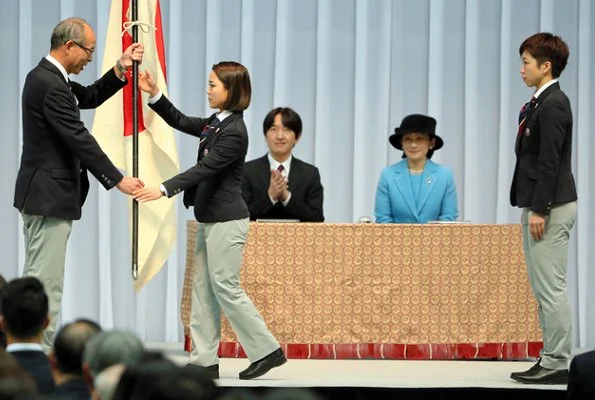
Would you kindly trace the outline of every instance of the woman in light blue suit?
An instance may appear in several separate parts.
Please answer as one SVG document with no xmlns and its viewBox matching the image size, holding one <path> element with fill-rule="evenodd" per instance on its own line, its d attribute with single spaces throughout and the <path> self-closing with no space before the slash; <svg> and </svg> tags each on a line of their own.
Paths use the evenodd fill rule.
<svg viewBox="0 0 595 400">
<path fill-rule="evenodd" d="M 402 161 L 382 169 L 376 193 L 375 210 L 376 223 L 424 223 L 435 220 L 454 221 L 458 217 L 457 195 L 452 170 L 430 160 L 434 151 L 440 149 L 443 145 L 443 140 L 435 134 L 436 122 L 434 118 L 424 115 L 414 114 L 405 117 L 402 121 L 400 127 L 395 128 L 395 133 L 389 137 L 391 145 L 404 152 Z"/>
</svg>

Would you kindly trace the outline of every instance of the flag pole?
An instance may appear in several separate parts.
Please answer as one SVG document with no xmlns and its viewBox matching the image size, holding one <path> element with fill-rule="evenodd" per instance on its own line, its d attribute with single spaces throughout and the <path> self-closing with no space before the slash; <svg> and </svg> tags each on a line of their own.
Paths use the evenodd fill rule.
<svg viewBox="0 0 595 400">
<path fill-rule="evenodd" d="M 133 124 L 132 147 L 132 173 L 133 177 L 139 177 L 139 153 L 138 122 L 138 62 L 133 60 L 132 71 L 132 118 Z M 137 280 L 138 276 L 138 257 L 139 215 L 138 202 L 133 198 L 132 211 L 132 276 L 133 280 Z M 135 23 L 138 19 L 138 0 L 131 0 L 131 22 Z M 138 25 L 132 24 L 132 43 L 138 43 Z"/>
</svg>

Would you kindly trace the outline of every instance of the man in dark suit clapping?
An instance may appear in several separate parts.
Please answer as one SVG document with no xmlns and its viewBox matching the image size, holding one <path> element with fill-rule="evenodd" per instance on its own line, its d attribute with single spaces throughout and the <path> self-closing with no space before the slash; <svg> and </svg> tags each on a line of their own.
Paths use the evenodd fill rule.
<svg viewBox="0 0 595 400">
<path fill-rule="evenodd" d="M 268 154 L 262 157 L 246 163 L 243 187 L 243 195 L 249 209 L 251 220 L 262 219 L 296 219 L 302 222 L 323 222 L 323 190 L 318 169 L 314 166 L 298 159 L 292 155 L 292 150 L 301 138 L 302 130 L 302 122 L 300 116 L 292 108 L 275 108 L 268 113 L 263 122 L 263 129 L 269 150 Z"/>
<path fill-rule="evenodd" d="M 69 18 L 59 23 L 52 32 L 50 53 L 27 75 L 22 94 L 23 143 L 21 160 L 16 182 L 14 204 L 21 214 L 24 225 L 25 247 L 25 275 L 38 277 L 45 285 L 49 298 L 50 322 L 44 338 L 44 343 L 48 350 L 52 343 L 62 298 L 66 248 L 73 221 L 80 219 L 82 206 L 87 196 L 89 185 L 87 170 L 108 190 L 115 187 L 127 195 L 144 185 L 136 178 L 124 177 L 102 150 L 80 119 L 80 109 L 96 108 L 127 84 L 125 73 L 133 64 L 133 60 L 142 61 L 143 49 L 142 44 L 132 44 L 117 61 L 116 65 L 90 86 L 83 86 L 69 79 L 69 74 L 79 74 L 92 59 L 96 46 L 95 34 L 87 22 L 79 18 Z"/>
</svg>

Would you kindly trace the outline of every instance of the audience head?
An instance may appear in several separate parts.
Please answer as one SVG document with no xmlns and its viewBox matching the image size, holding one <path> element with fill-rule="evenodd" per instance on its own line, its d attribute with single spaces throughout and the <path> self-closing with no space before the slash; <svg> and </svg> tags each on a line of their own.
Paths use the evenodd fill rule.
<svg viewBox="0 0 595 400">
<path fill-rule="evenodd" d="M 553 78 L 558 78 L 567 65 L 569 54 L 569 50 L 568 46 L 561 38 L 550 33 L 543 32 L 534 34 L 523 41 L 519 48 L 519 53 L 522 62 L 521 75 L 528 87 L 539 86 L 544 77 Z"/>
<path fill-rule="evenodd" d="M 263 398 L 265 400 L 322 400 L 322 398 L 311 389 L 303 388 L 275 388 L 268 392 Z"/>
<path fill-rule="evenodd" d="M 101 400 L 111 400 L 123 374 L 126 368 L 124 364 L 116 364 L 106 368 L 95 377 L 94 381 L 95 395 Z"/>
<path fill-rule="evenodd" d="M 53 370 L 60 374 L 64 374 L 82 376 L 83 355 L 87 342 L 95 335 L 99 333 L 101 329 L 97 323 L 87 320 L 79 320 L 65 325 L 60 329 L 55 338 L 53 348 L 50 354 L 50 362 Z"/>
<path fill-rule="evenodd" d="M 108 367 L 116 364 L 133 365 L 139 362 L 142 356 L 144 351 L 142 342 L 136 334 L 129 331 L 113 330 L 98 333 L 90 338 L 85 347 L 83 355 L 83 373 L 88 384 L 93 390 L 93 380 L 98 374 Z"/>
<path fill-rule="evenodd" d="M 287 107 L 279 107 L 270 111 L 265 117 L 263 123 L 263 130 L 271 155 L 277 160 L 283 161 L 288 158 L 295 146 L 301 138 L 302 130 L 302 121 L 298 113 L 292 109 Z"/>
<path fill-rule="evenodd" d="M 255 400 L 260 398 L 253 392 L 247 388 L 232 388 L 227 391 L 222 395 L 216 398 L 218 400 Z"/>
<path fill-rule="evenodd" d="M 36 277 L 25 277 L 12 280 L 3 287 L 0 292 L 0 301 L 2 314 L 0 327 L 6 335 L 9 343 L 26 341 L 36 342 L 40 342 L 43 331 L 47 326 L 49 322 L 48 315 L 48 298 L 44 290 L 43 284 Z"/>
<path fill-rule="evenodd" d="M 5 349 L 7 344 L 6 341 L 6 337 L 0 326 L 0 349 Z M 0 292 L 1 294 L 2 289 L 7 283 L 7 282 L 4 277 L 0 274 Z M 2 314 L 2 308 L 1 299 L 0 302 L 0 317 Z"/>
<path fill-rule="evenodd" d="M 204 368 L 198 368 L 178 367 L 170 360 L 163 358 L 149 357 L 152 361 L 145 362 L 126 368 L 114 393 L 113 400 L 182 400 L 187 399 L 202 400 L 213 399 L 216 394 L 216 386 Z"/>
<path fill-rule="evenodd" d="M 242 64 L 232 61 L 222 61 L 212 66 L 212 70 L 209 76 L 208 88 L 207 92 L 210 107 L 215 109 L 226 110 L 234 112 L 242 111 L 248 108 L 251 98 L 251 84 L 248 70 Z"/>
<path fill-rule="evenodd" d="M 389 141 L 393 147 L 404 152 L 403 157 L 413 161 L 417 161 L 423 159 L 430 159 L 435 151 L 439 149 L 443 146 L 443 140 L 435 134 L 436 120 L 429 116 L 418 114 L 412 114 L 403 118 L 400 126 L 395 128 L 394 134 L 389 137 Z"/>
<path fill-rule="evenodd" d="M 35 382 L 29 374 L 23 370 L 11 354 L 0 348 L 0 399 L 6 400 L 17 399 L 32 399 L 37 398 L 37 387 Z"/>
</svg>

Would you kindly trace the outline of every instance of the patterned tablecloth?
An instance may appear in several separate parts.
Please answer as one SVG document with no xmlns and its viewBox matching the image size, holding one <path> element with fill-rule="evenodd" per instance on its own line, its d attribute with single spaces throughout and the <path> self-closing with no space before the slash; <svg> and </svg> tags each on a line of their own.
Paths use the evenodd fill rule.
<svg viewBox="0 0 595 400">
<path fill-rule="evenodd" d="M 520 225 L 432 224 L 423 225 L 373 224 L 251 223 L 245 251 L 241 280 L 243 286 L 290 357 L 313 358 L 519 358 L 537 355 L 542 344 L 536 304 L 531 292 L 523 258 Z M 197 222 L 189 221 L 187 227 L 187 261 L 181 312 L 185 335 L 189 333 L 192 283 Z M 223 320 L 221 356 L 245 356 L 228 323 Z"/>
</svg>

